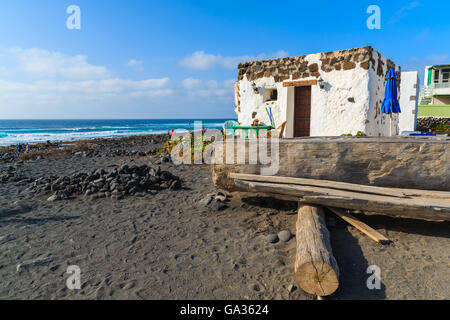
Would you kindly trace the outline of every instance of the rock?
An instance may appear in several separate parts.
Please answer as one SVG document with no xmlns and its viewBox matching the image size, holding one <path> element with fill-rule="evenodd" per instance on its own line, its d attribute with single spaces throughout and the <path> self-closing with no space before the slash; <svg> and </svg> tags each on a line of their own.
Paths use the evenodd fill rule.
<svg viewBox="0 0 450 320">
<path fill-rule="evenodd" d="M 291 293 L 296 290 L 296 286 L 292 284 L 291 283 L 288 287 L 288 292 Z"/>
<path fill-rule="evenodd" d="M 169 189 L 170 190 L 177 190 L 181 188 L 181 182 L 179 180 L 175 180 L 170 184 Z"/>
<path fill-rule="evenodd" d="M 278 233 L 278 237 L 281 241 L 286 242 L 288 242 L 290 240 L 291 236 L 292 236 L 290 231 L 289 230 L 286 230 L 282 231 Z"/>
<path fill-rule="evenodd" d="M 226 205 L 222 203 L 222 202 L 215 199 L 211 202 L 211 208 L 217 211 L 221 211 L 225 209 L 226 207 Z"/>
<path fill-rule="evenodd" d="M 43 257 L 32 260 L 29 260 L 18 264 L 15 271 L 20 272 L 25 268 L 32 266 L 36 266 L 45 264 L 49 263 L 53 261 L 53 258 L 51 257 Z"/>
<path fill-rule="evenodd" d="M 203 206 L 208 206 L 211 202 L 213 199 L 213 197 L 208 195 L 206 197 L 199 201 L 199 203 Z"/>
<path fill-rule="evenodd" d="M 59 200 L 59 196 L 56 194 L 55 194 L 51 196 L 46 200 L 50 202 L 54 202 L 58 200 Z"/>
<path fill-rule="evenodd" d="M 266 238 L 265 236 L 267 242 L 271 243 L 275 243 L 278 242 L 278 236 L 275 234 L 268 234 L 267 236 L 266 234 Z"/>
<path fill-rule="evenodd" d="M 218 195 L 213 199 L 223 202 L 226 200 L 226 196 L 220 195 Z"/>
</svg>

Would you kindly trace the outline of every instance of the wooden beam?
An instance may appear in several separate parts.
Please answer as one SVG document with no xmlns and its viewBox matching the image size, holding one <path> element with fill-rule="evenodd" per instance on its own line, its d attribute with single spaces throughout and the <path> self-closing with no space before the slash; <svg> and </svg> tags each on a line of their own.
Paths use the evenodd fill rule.
<svg viewBox="0 0 450 320">
<path fill-rule="evenodd" d="M 317 84 L 317 80 L 299 80 L 297 81 L 287 81 L 283 82 L 283 87 L 298 86 L 308 86 L 315 85 Z"/>
<path fill-rule="evenodd" d="M 296 196 L 301 198 L 300 202 L 349 209 L 378 212 L 385 215 L 419 219 L 431 221 L 450 221 L 450 199 L 437 199 L 421 197 L 409 198 L 401 198 L 334 189 L 328 188 L 287 184 L 258 182 L 235 179 L 235 185 L 239 188 L 246 191 L 261 192 L 276 194 Z"/>
<path fill-rule="evenodd" d="M 230 178 L 248 181 L 271 182 L 276 183 L 301 185 L 323 187 L 334 189 L 360 192 L 365 193 L 390 196 L 402 198 L 415 197 L 419 196 L 424 197 L 429 197 L 446 199 L 450 199 L 450 192 L 442 191 L 419 190 L 415 189 L 390 188 L 364 185 L 342 182 L 317 179 L 298 178 L 277 176 L 268 176 L 251 174 L 233 173 L 229 173 Z"/>
<path fill-rule="evenodd" d="M 339 285 L 339 269 L 336 260 L 333 255 L 331 246 L 329 233 L 326 227 L 323 208 L 314 206 L 299 204 L 298 214 L 296 226 L 296 235 L 297 247 L 295 265 L 295 273 L 298 284 L 305 292 L 319 296 L 326 296 L 330 295 L 336 291 Z"/>
<path fill-rule="evenodd" d="M 356 228 L 365 234 L 370 238 L 375 241 L 379 243 L 384 244 L 390 243 L 390 240 L 372 228 L 366 224 L 360 221 L 348 213 L 344 210 L 339 208 L 328 207 L 328 209 Z"/>
</svg>

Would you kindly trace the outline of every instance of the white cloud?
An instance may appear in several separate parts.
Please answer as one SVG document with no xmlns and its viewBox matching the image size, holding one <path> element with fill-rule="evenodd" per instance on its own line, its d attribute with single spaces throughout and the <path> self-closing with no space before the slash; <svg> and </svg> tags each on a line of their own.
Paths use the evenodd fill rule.
<svg viewBox="0 0 450 320">
<path fill-rule="evenodd" d="M 420 6 L 421 4 L 418 2 L 420 1 L 412 1 L 407 5 L 401 8 L 390 18 L 389 23 L 391 24 L 397 22 L 403 18 L 403 17 L 407 16 L 410 11 Z"/>
<path fill-rule="evenodd" d="M 141 80 L 137 81 L 115 77 L 106 67 L 89 64 L 85 55 L 69 55 L 35 48 L 31 49 L 13 48 L 13 49 L 0 50 L 1 61 L 0 70 L 0 105 L 41 104 L 60 104 L 64 101 L 88 101 L 93 100 L 107 103 L 105 99 L 116 97 L 130 98 L 137 97 L 155 97 L 174 95 L 173 85 L 168 77 Z M 134 65 L 139 67 L 139 63 L 135 61 Z"/>
<path fill-rule="evenodd" d="M 54 114 L 70 117 L 74 114 L 79 115 L 87 115 L 106 110 L 110 110 L 118 113 L 118 106 L 128 107 L 132 109 L 137 105 L 158 108 L 168 101 L 178 101 L 189 97 L 190 103 L 205 104 L 226 101 L 232 103 L 234 80 L 219 81 L 187 78 L 179 82 L 173 82 L 169 77 L 153 78 L 139 80 L 127 79 L 115 76 L 112 72 L 105 67 L 96 65 L 88 62 L 88 57 L 84 55 L 71 55 L 39 49 L 15 49 L 0 50 L 0 118 L 5 117 L 15 118 L 35 116 L 53 117 Z M 140 66 L 137 60 L 129 64 L 133 66 Z M 124 110 L 121 114 L 128 114 Z"/>
<path fill-rule="evenodd" d="M 35 102 L 39 104 L 49 103 L 52 104 L 57 104 L 64 100 L 102 100 L 113 97 L 152 97 L 172 95 L 175 92 L 169 87 L 170 83 L 169 78 L 154 79 L 150 79 L 139 81 L 135 81 L 116 78 L 110 79 L 91 80 L 75 81 L 65 81 L 43 80 L 33 81 L 28 83 L 0 80 L 0 101 L 9 102 L 26 101 Z"/>
<path fill-rule="evenodd" d="M 233 97 L 233 87 L 236 80 L 226 80 L 221 82 L 214 80 L 208 80 L 204 81 L 199 79 L 188 78 L 182 81 L 182 86 L 185 90 L 187 95 L 191 97 L 228 97 Z"/>
<path fill-rule="evenodd" d="M 68 79 L 97 79 L 106 78 L 110 76 L 109 72 L 105 67 L 92 65 L 87 62 L 87 56 L 81 55 L 70 56 L 57 52 L 52 52 L 45 50 L 33 48 L 31 49 L 14 48 L 9 50 L 10 57 L 17 63 L 18 70 L 34 75 L 44 77 L 58 77 Z"/>
<path fill-rule="evenodd" d="M 198 79 L 189 78 L 182 80 L 182 87 L 185 89 L 189 90 L 201 88 L 203 81 Z"/>
<path fill-rule="evenodd" d="M 288 54 L 285 50 L 280 50 L 276 52 L 268 55 L 263 53 L 256 56 L 244 56 L 228 57 L 220 55 L 209 54 L 202 51 L 197 51 L 189 55 L 182 59 L 179 63 L 182 66 L 186 68 L 198 70 L 205 70 L 215 68 L 221 68 L 231 70 L 236 69 L 239 63 L 257 60 L 269 59 L 283 57 L 287 56 Z"/>
<path fill-rule="evenodd" d="M 141 72 L 144 70 L 144 65 L 143 61 L 139 60 L 131 59 L 127 62 L 127 66 L 134 69 L 135 70 Z"/>
</svg>

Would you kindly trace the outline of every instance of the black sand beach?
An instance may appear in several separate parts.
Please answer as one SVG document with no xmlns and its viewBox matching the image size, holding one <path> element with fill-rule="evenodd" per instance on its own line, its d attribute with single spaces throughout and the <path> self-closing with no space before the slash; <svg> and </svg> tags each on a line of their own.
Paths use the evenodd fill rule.
<svg viewBox="0 0 450 320">
<path fill-rule="evenodd" d="M 23 162 L 4 148 L 0 157 L 0 299 L 314 299 L 296 286 L 294 277 L 295 239 L 274 244 L 267 242 L 265 235 L 285 230 L 295 233 L 296 204 L 239 193 L 230 194 L 219 204 L 203 205 L 202 200 L 210 193 L 218 194 L 211 180 L 211 168 L 207 165 L 176 165 L 156 154 L 166 136 L 150 136 L 85 142 L 78 144 L 39 146 L 39 156 L 22 156 Z M 374 216 L 357 215 L 360 219 L 392 240 L 390 245 L 377 244 L 337 217 L 328 213 L 327 220 L 334 254 L 341 270 L 340 287 L 329 299 L 450 299 L 449 224 Z M 180 178 L 179 188 L 163 187 L 115 197 L 109 194 L 102 197 L 73 193 L 57 201 L 47 201 L 54 192 L 29 188 L 39 178 L 71 176 L 81 173 L 89 174 L 97 170 L 119 171 L 124 165 L 160 169 Z M 69 290 L 66 285 L 67 266 L 78 265 L 81 271 L 81 290 Z M 370 265 L 380 266 L 382 287 L 378 290 L 369 290 L 365 284 L 369 276 L 366 271 Z M 20 263 L 44 257 L 50 258 L 42 263 L 17 268 Z"/>
</svg>

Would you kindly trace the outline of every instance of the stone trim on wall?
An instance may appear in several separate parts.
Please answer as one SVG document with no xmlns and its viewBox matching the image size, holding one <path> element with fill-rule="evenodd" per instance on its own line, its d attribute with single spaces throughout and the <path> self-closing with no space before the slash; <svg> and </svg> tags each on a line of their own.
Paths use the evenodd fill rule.
<svg viewBox="0 0 450 320">
<path fill-rule="evenodd" d="M 252 81 L 265 77 L 273 77 L 276 83 L 291 79 L 295 80 L 313 77 L 320 78 L 319 64 L 315 63 L 310 63 L 305 59 L 306 55 L 298 56 L 249 62 L 239 63 L 238 70 L 238 81 L 243 80 L 245 74 L 247 80 Z M 383 77 L 391 67 L 396 69 L 395 65 L 391 60 L 387 59 L 385 68 L 382 55 L 369 46 L 364 47 L 321 53 L 321 64 L 320 68 L 322 72 L 342 71 L 354 69 L 358 66 L 366 70 L 373 69 L 377 75 Z M 400 71 L 397 76 L 400 78 Z M 398 86 L 400 86 L 400 81 L 398 81 Z"/>
</svg>

